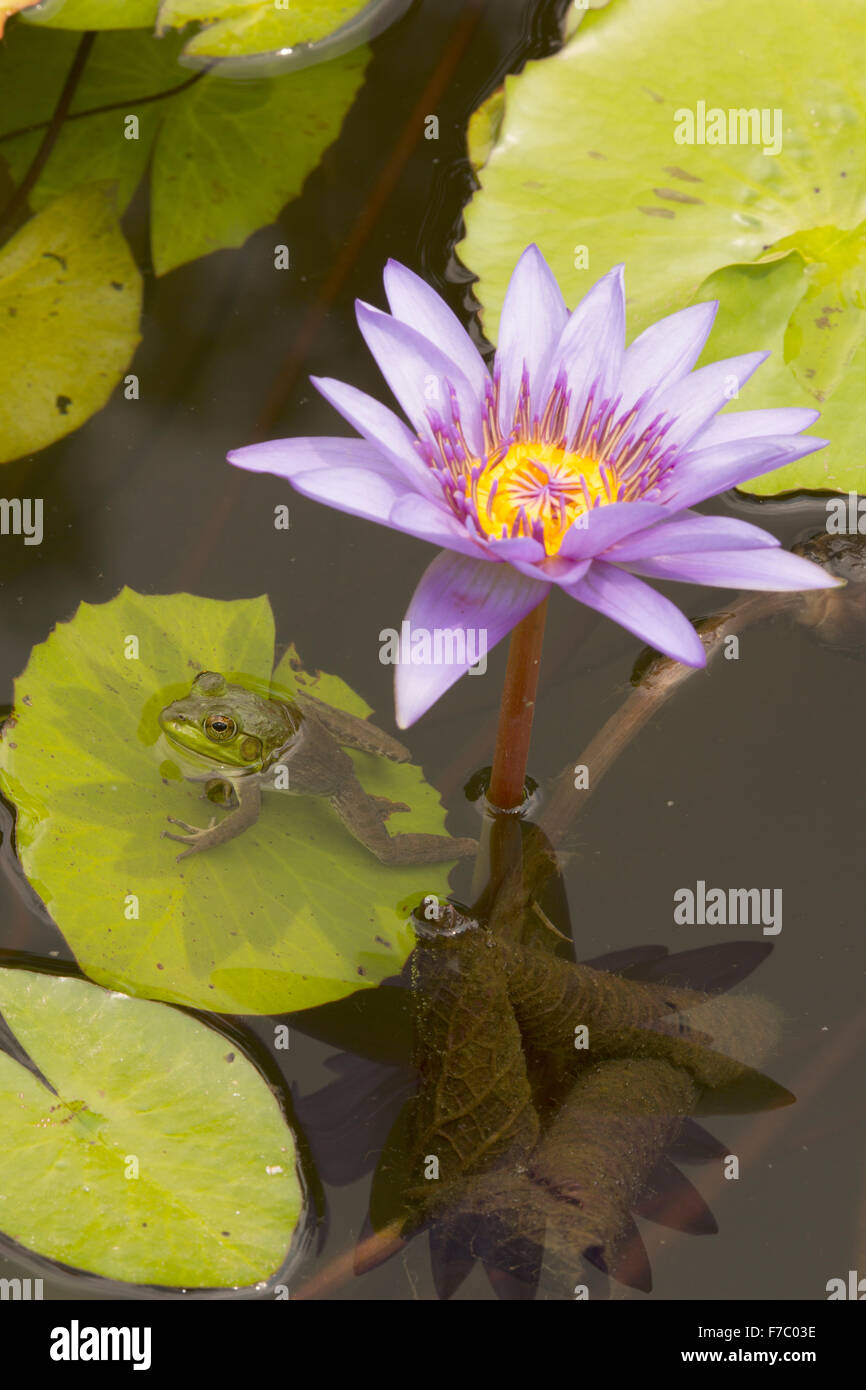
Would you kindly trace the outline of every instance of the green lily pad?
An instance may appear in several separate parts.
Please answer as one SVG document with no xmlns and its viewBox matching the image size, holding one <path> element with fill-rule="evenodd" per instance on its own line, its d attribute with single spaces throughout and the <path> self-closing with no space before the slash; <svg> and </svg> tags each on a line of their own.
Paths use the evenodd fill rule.
<svg viewBox="0 0 866 1390">
<path fill-rule="evenodd" d="M 145 33 L 100 33 L 91 50 L 71 108 L 74 117 L 64 123 L 53 150 L 28 200 L 34 211 L 81 184 L 102 179 L 116 183 L 118 208 L 125 210 L 146 171 L 151 152 L 173 98 L 139 106 L 136 99 L 176 87 L 190 77 L 176 63 L 182 42 L 175 35 L 158 42 Z M 17 24 L 0 48 L 0 137 L 49 120 L 81 39 L 78 33 Z M 0 154 L 8 165 L 11 178 L 18 183 L 29 167 L 43 137 L 44 127 L 0 142 Z M 126 138 L 128 115 L 137 117 L 138 139 Z M 116 104 L 118 108 L 79 118 L 74 114 Z"/>
<path fill-rule="evenodd" d="M 24 871 L 64 934 L 82 969 L 97 982 L 134 994 L 231 1013 L 268 1014 L 302 1009 L 340 998 L 400 971 L 414 944 L 406 909 L 426 893 L 446 895 L 449 865 L 384 867 L 349 834 L 322 799 L 268 792 L 257 824 L 225 845 L 177 863 L 178 844 L 161 837 L 168 816 L 204 825 L 214 808 L 201 800 L 201 785 L 183 781 L 180 767 L 160 737 L 157 716 L 164 704 L 186 693 L 199 669 L 217 670 L 251 688 L 267 689 L 274 662 L 274 620 L 267 598 L 226 602 L 186 595 L 144 596 L 127 589 L 104 605 L 84 605 L 34 650 L 15 687 L 15 712 L 0 740 L 0 787 L 17 808 L 16 843 Z M 444 816 L 438 798 L 418 768 L 351 753 L 366 790 L 413 807 L 390 818 L 388 830 L 444 833 Z M 312 691 L 326 690 L 333 703 L 361 712 L 347 688 L 323 677 Z M 274 688 L 291 692 L 295 675 L 288 655 L 273 674 Z"/>
<path fill-rule="evenodd" d="M 4 326 L 0 344 L 0 463 L 37 451 L 72 431 L 105 405 L 123 375 L 139 341 L 138 327 L 143 285 L 120 227 L 111 189 L 93 185 L 58 199 L 33 218 L 0 250 L 0 321 Z"/>
<path fill-rule="evenodd" d="M 625 261 L 630 335 L 690 302 L 718 294 L 726 333 L 713 333 L 704 360 L 770 346 L 775 352 L 733 406 L 740 409 L 782 404 L 820 406 L 829 449 L 745 486 L 765 495 L 798 488 L 853 489 L 866 487 L 855 409 L 866 349 L 866 170 L 859 151 L 866 110 L 866 37 L 859 0 L 804 11 L 782 0 L 644 0 L 615 0 L 587 14 L 560 51 L 506 80 L 502 127 L 479 175 L 482 186 L 467 208 L 461 259 L 477 274 L 487 334 L 494 336 L 510 272 L 525 245 L 537 240 L 572 304 L 614 263 Z M 726 143 L 698 143 L 699 134 L 722 133 L 708 113 L 724 111 Z M 484 122 L 474 122 L 472 158 L 484 158 Z M 766 112 L 764 129 L 736 113 Z M 754 275 L 750 268 L 765 264 L 772 270 Z"/>
<path fill-rule="evenodd" d="M 178 1010 L 106 991 L 77 979 L 0 968 L 0 1014 L 53 1090 L 7 1053 L 0 1054 L 0 1118 L 4 1139 L 0 1155 L 0 1230 L 30 1251 L 91 1273 L 132 1283 L 199 1288 L 252 1285 L 282 1268 L 303 1208 L 294 1141 L 269 1084 L 248 1059 L 219 1033 Z"/>
<path fill-rule="evenodd" d="M 114 30 L 151 27 L 155 24 L 161 0 L 45 0 L 38 10 L 27 13 L 22 16 L 28 23 L 71 30 Z"/>
<path fill-rule="evenodd" d="M 153 162 L 152 251 L 158 275 L 219 248 L 240 246 L 253 231 L 274 221 L 283 206 L 298 194 L 327 147 L 337 138 L 345 115 L 360 87 L 370 50 L 359 49 L 333 61 L 281 77 L 237 83 L 208 77 L 173 101 L 157 140 Z"/>
<path fill-rule="evenodd" d="M 181 28 L 193 20 L 208 26 L 190 39 L 185 50 L 186 54 L 220 58 L 242 55 L 269 53 L 298 45 L 318 42 L 343 26 L 369 6 L 369 0 L 283 0 L 278 4 L 273 0 L 163 0 L 159 13 L 160 32 L 169 27 Z"/>
<path fill-rule="evenodd" d="M 361 84 L 370 51 L 364 47 L 309 70 L 241 83 L 206 74 L 177 92 L 192 76 L 177 63 L 185 39 L 175 33 L 160 39 L 141 31 L 99 34 L 93 46 L 67 120 L 28 201 L 34 210 L 82 183 L 104 179 L 117 181 L 119 208 L 126 208 L 147 169 L 151 168 L 151 247 L 158 275 L 217 249 L 240 246 L 255 230 L 273 221 L 286 203 L 295 197 L 334 139 Z M 15 136 L 14 132 L 50 119 L 78 44 L 78 33 L 17 24 L 0 48 L 0 151 L 15 182 L 23 177 L 45 132 L 41 128 Z M 161 100 L 141 102 L 141 98 L 174 91 Z"/>
</svg>

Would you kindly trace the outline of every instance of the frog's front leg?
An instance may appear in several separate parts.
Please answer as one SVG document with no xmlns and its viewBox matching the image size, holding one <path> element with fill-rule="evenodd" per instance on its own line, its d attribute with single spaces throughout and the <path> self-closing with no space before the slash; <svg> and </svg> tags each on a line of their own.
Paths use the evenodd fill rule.
<svg viewBox="0 0 866 1390">
<path fill-rule="evenodd" d="M 352 835 L 383 863 L 395 865 L 435 863 L 474 855 L 478 848 L 477 842 L 471 839 L 421 833 L 404 833 L 390 836 L 383 822 L 389 810 L 404 809 L 401 805 L 389 802 L 385 799 L 368 795 L 353 775 L 329 799 Z"/>
<path fill-rule="evenodd" d="M 179 835 L 164 831 L 162 836 L 190 846 L 177 857 L 178 862 L 191 855 L 218 846 L 238 836 L 257 821 L 261 807 L 261 789 L 257 779 L 252 777 L 239 780 L 231 784 L 238 804 L 220 823 L 213 817 L 207 827 L 196 827 L 173 817 L 167 817 L 170 823 L 178 825 L 188 833 Z"/>
</svg>

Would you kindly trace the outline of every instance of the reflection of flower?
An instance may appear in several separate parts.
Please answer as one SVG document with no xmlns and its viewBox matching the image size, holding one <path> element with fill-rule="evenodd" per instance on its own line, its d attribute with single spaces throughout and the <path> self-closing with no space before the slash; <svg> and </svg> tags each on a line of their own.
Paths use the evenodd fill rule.
<svg viewBox="0 0 866 1390">
<path fill-rule="evenodd" d="M 488 648 L 501 639 L 557 585 L 670 656 L 694 667 L 705 664 L 703 645 L 685 615 L 636 575 L 727 587 L 777 590 L 827 588 L 837 582 L 818 567 L 782 549 L 770 534 L 741 520 L 701 516 L 689 509 L 696 503 L 823 447 L 826 441 L 797 434 L 815 421 L 818 413 L 798 407 L 716 415 L 768 354 L 755 351 L 692 371 L 714 322 L 715 302 L 691 306 L 652 325 L 626 349 L 622 267 L 604 275 L 569 316 L 555 280 L 538 248 L 530 245 L 515 268 L 504 304 L 493 377 L 460 322 L 435 292 L 406 268 L 391 261 L 384 274 L 391 315 L 359 303 L 358 326 L 393 392 L 413 424 L 413 434 L 388 408 L 350 386 L 327 378 L 314 383 L 363 438 L 297 438 L 249 446 L 228 456 L 238 466 L 285 476 L 300 493 L 444 547 L 418 584 L 406 617 L 417 628 L 486 628 Z M 397 717 L 401 728 L 414 723 L 464 672 L 462 665 L 422 666 L 406 663 L 396 667 Z"/>
</svg>

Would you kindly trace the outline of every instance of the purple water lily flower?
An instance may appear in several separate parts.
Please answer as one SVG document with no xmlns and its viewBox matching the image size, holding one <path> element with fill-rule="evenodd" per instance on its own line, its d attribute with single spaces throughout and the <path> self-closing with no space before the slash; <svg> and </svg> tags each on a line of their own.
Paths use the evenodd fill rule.
<svg viewBox="0 0 866 1390">
<path fill-rule="evenodd" d="M 285 477 L 301 494 L 444 547 L 416 587 L 406 616 L 412 630 L 485 632 L 487 649 L 500 640 L 556 587 L 607 616 L 653 647 L 690 666 L 705 665 L 705 650 L 688 618 L 638 576 L 734 588 L 793 590 L 832 587 L 838 582 L 817 566 L 782 549 L 774 536 L 743 520 L 702 516 L 691 508 L 709 497 L 824 447 L 826 440 L 800 435 L 819 415 L 801 407 L 718 414 L 769 354 L 754 352 L 692 370 L 709 336 L 717 303 L 693 305 L 658 321 L 626 347 L 623 267 L 617 266 L 596 283 L 570 315 L 544 256 L 533 244 L 520 257 L 507 291 L 492 376 L 464 327 L 436 292 L 403 265 L 389 261 L 384 278 L 391 314 L 358 302 L 358 325 L 386 380 L 412 424 L 411 430 L 385 405 L 343 382 L 313 378 L 316 387 L 362 437 L 294 438 L 253 445 L 228 454 L 232 464 Z M 465 662 L 396 665 L 396 722 L 405 729 L 418 719 L 477 659 L 467 648 Z"/>
</svg>

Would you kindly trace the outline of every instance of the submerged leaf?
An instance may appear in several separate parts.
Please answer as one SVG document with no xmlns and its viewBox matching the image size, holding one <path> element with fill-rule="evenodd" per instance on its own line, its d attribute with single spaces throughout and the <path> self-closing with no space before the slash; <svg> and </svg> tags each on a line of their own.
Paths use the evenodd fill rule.
<svg viewBox="0 0 866 1390">
<path fill-rule="evenodd" d="M 747 1063 L 761 1060 L 777 1036 L 778 1015 L 765 1001 L 736 996 L 725 998 L 667 983 L 648 983 L 561 960 L 549 953 L 503 940 L 453 903 L 429 922 L 416 912 L 412 922 L 421 942 L 411 959 L 417 1035 L 414 1058 L 419 1090 L 391 1131 L 374 1182 L 370 1213 L 376 1230 L 407 1235 L 429 1225 L 434 1279 L 440 1298 L 450 1298 L 479 1259 L 500 1298 L 532 1298 L 544 1268 L 560 1286 L 576 1277 L 575 1261 L 580 1258 L 639 1290 L 652 1288 L 648 1258 L 632 1212 L 693 1234 L 713 1233 L 717 1223 L 700 1195 L 667 1156 L 717 1160 L 727 1149 L 687 1117 L 693 1112 L 766 1109 L 793 1101 L 793 1096 Z M 656 946 L 620 952 L 611 957 L 620 968 L 687 979 L 696 975 L 722 992 L 766 956 L 732 947 L 707 948 L 672 956 Z"/>
<path fill-rule="evenodd" d="M 581 1259 L 633 1286 L 648 1291 L 651 1285 L 648 1261 L 630 1213 L 651 1172 L 679 1129 L 682 1115 L 692 1106 L 698 1089 L 686 1074 L 662 1061 L 605 1061 L 588 1069 L 574 1086 L 532 1155 L 528 1172 L 502 1169 L 474 1178 L 452 1190 L 450 1204 L 437 1214 L 439 1246 L 448 1250 L 452 1269 L 457 1273 L 460 1249 L 530 1286 L 530 1273 L 550 1280 L 561 1298 L 569 1296 L 581 1278 Z"/>
<path fill-rule="evenodd" d="M 748 1060 L 765 1055 L 775 1042 L 779 1031 L 779 1012 L 765 1000 L 740 996 L 720 997 L 665 984 L 645 983 L 548 957 L 542 952 L 496 944 L 508 975 L 510 999 L 528 1047 L 549 1062 L 555 1058 L 564 1073 L 583 1066 L 587 1058 L 611 1057 L 660 1058 L 686 1070 L 706 1092 L 704 1113 L 727 1113 L 732 1109 L 762 1109 L 790 1103 L 793 1098 L 784 1088 L 752 1069 Z M 587 1034 L 585 1044 L 576 1034 L 584 1028 Z"/>
<path fill-rule="evenodd" d="M 413 988 L 416 992 L 418 1040 L 415 1065 L 420 1081 L 413 1117 L 416 1152 L 438 1156 L 440 1178 L 445 1181 L 488 1169 L 501 1161 L 518 1162 L 529 1156 L 538 1134 L 538 1121 L 527 1080 L 521 1040 L 509 1002 L 505 974 L 481 931 L 415 951 L 413 958 Z"/>
<path fill-rule="evenodd" d="M 0 1053 L 0 1121 L 5 1139 L 0 1154 L 0 1230 L 29 1250 L 93 1274 L 134 1283 L 202 1288 L 252 1285 L 271 1276 L 283 1265 L 304 1207 L 293 1138 L 266 1078 L 225 1037 L 178 1010 L 108 992 L 76 979 L 0 968 L 0 1012 L 53 1091 L 13 1058 Z"/>
</svg>

